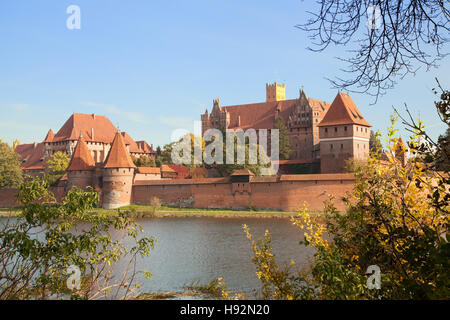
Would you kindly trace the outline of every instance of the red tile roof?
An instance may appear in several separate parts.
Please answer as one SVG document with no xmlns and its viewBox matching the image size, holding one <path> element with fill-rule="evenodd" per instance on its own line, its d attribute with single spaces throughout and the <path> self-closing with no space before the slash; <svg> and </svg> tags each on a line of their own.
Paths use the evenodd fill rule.
<svg viewBox="0 0 450 320">
<path fill-rule="evenodd" d="M 54 134 L 52 130 L 50 129 L 48 132 L 46 137 L 43 142 L 52 142 L 54 138 Z"/>
<path fill-rule="evenodd" d="M 21 165 L 22 170 L 45 170 L 44 155 L 44 143 L 34 143 L 32 144 L 23 144 L 19 145 L 15 148 L 15 152 L 16 152 L 20 155 Z"/>
<path fill-rule="evenodd" d="M 147 174 L 159 174 L 161 173 L 161 169 L 157 167 L 138 167 L 137 169 L 138 173 Z"/>
<path fill-rule="evenodd" d="M 287 121 L 296 104 L 299 99 L 292 99 L 290 100 L 274 101 L 250 104 L 219 107 L 222 110 L 226 110 L 230 116 L 230 122 L 229 129 L 243 128 L 244 130 L 249 128 L 258 129 L 264 129 L 273 128 L 276 113 L 278 109 L 281 116 L 285 122 Z M 307 99 L 311 107 L 320 106 L 325 111 L 331 105 L 327 102 L 310 98 Z"/>
<path fill-rule="evenodd" d="M 364 118 L 352 100 L 349 95 L 339 92 L 329 108 L 329 109 L 322 120 L 318 126 L 338 125 L 349 124 L 356 124 L 371 127 L 371 126 Z"/>
<path fill-rule="evenodd" d="M 250 170 L 246 169 L 238 169 L 240 170 L 235 170 L 232 174 L 231 176 L 254 176 L 254 175 Z"/>
<path fill-rule="evenodd" d="M 95 163 L 93 158 L 84 140 L 83 136 L 80 137 L 73 153 L 73 155 L 68 167 L 66 171 L 76 171 L 93 170 L 95 167 Z"/>
<path fill-rule="evenodd" d="M 74 113 L 64 124 L 54 137 L 53 142 L 56 142 L 70 140 L 77 140 L 81 133 L 86 141 L 91 141 L 109 143 L 113 140 L 117 130 L 110 120 L 104 116 L 92 114 L 88 114 Z"/>
<path fill-rule="evenodd" d="M 143 152 L 148 153 L 155 153 L 157 152 L 153 150 L 153 146 L 151 146 L 145 141 L 136 141 L 136 143 Z"/>
<path fill-rule="evenodd" d="M 129 153 L 126 148 L 123 136 L 118 130 L 114 138 L 111 148 L 105 161 L 104 168 L 136 168 L 133 162 Z"/>
<path fill-rule="evenodd" d="M 177 172 L 173 169 L 168 165 L 161 165 L 161 172 Z"/>
</svg>

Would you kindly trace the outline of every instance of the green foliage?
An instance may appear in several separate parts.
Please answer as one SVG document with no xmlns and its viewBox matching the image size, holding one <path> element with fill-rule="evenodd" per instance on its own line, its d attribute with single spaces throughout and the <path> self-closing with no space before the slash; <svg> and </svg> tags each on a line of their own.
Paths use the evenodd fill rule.
<svg viewBox="0 0 450 320">
<path fill-rule="evenodd" d="M 56 175 L 63 175 L 65 172 L 70 162 L 70 158 L 65 152 L 57 151 L 57 152 L 50 156 L 48 160 L 47 161 L 47 166 L 49 170 L 49 174 Z"/>
<path fill-rule="evenodd" d="M 141 156 L 138 158 L 134 156 L 132 156 L 133 163 L 134 163 L 136 167 L 156 167 L 156 162 L 154 158 L 153 157 Z"/>
<path fill-rule="evenodd" d="M 1 250 L 0 255 L 0 299 L 45 299 L 52 298 L 93 299 L 101 296 L 109 298 L 128 295 L 133 289 L 134 272 L 128 272 L 135 267 L 137 257 L 147 256 L 154 245 L 155 239 L 151 237 L 137 237 L 142 228 L 127 217 L 127 212 L 121 212 L 116 216 L 112 216 L 97 214 L 93 215 L 88 212 L 98 204 L 98 194 L 92 191 L 85 192 L 77 188 L 70 190 L 61 202 L 57 203 L 54 196 L 49 190 L 47 180 L 41 176 L 34 179 L 28 179 L 20 186 L 18 197 L 23 206 L 17 221 L 7 223 L 0 233 Z M 71 291 L 67 289 L 66 282 L 68 278 L 67 269 L 71 265 L 79 266 L 84 279 L 80 290 Z M 117 283 L 110 282 L 114 264 L 125 257 L 129 262 L 122 280 Z M 112 234 L 123 234 L 127 240 L 114 238 Z"/>
<path fill-rule="evenodd" d="M 58 151 L 51 156 L 47 161 L 46 165 L 48 169 L 48 174 L 46 177 L 50 185 L 55 185 L 64 174 L 70 162 L 70 157 L 64 152 Z"/>
<path fill-rule="evenodd" d="M 0 138 L 0 189 L 7 188 L 17 188 L 23 180 L 22 171 L 20 167 L 20 157 L 13 149 L 10 145 L 4 142 Z"/>
<path fill-rule="evenodd" d="M 372 154 L 380 155 L 382 153 L 383 149 L 382 144 L 380 139 L 380 135 L 381 135 L 379 131 L 375 132 L 372 129 L 370 132 L 369 145 L 369 149 Z"/>
<path fill-rule="evenodd" d="M 279 130 L 279 159 L 282 160 L 288 160 L 290 157 L 291 152 L 292 154 L 292 149 L 289 140 L 288 131 L 286 127 L 282 118 L 278 116 L 275 123 L 274 128 Z"/>
<path fill-rule="evenodd" d="M 449 156 L 448 151 L 442 149 L 429 138 L 421 122 L 403 120 L 413 134 L 408 142 L 409 150 L 413 157 L 406 165 L 396 157 L 399 143 L 394 127 L 397 117 L 391 117 L 392 125 L 387 134 L 387 160 L 381 161 L 377 153 L 371 153 L 367 162 L 355 166 L 355 187 L 353 193 L 344 199 L 348 211 L 343 214 L 337 211 L 331 198 L 324 208 L 325 222 L 315 220 L 305 207 L 292 222 L 303 230 L 304 240 L 300 244 L 316 249 L 309 272 L 290 275 L 275 265 L 270 245 L 270 234 L 266 233 L 265 240 L 256 245 L 252 242 L 257 273 L 263 284 L 263 298 L 342 299 L 450 299 L 450 255 L 449 216 L 450 202 L 448 174 L 434 171 L 435 163 L 423 160 L 434 155 L 437 151 Z M 368 289 L 366 270 L 371 265 L 377 265 L 381 271 L 381 289 Z M 448 122 L 448 105 L 442 113 L 440 118 Z"/>
<path fill-rule="evenodd" d="M 260 155 L 260 150 L 261 146 L 257 144 L 253 145 L 246 141 L 246 143 L 237 143 L 237 137 L 234 144 L 234 163 L 228 163 L 226 160 L 226 152 L 227 154 L 226 142 L 223 143 L 223 164 L 216 164 L 215 166 L 221 175 L 225 177 L 230 175 L 236 170 L 243 169 L 247 169 L 251 171 L 255 176 L 261 176 L 261 168 L 269 168 L 271 164 L 268 155 Z M 256 150 L 256 164 L 252 164 L 250 160 L 250 152 L 254 152 L 251 150 Z M 240 164 L 237 158 L 240 153 L 243 153 L 245 156 L 244 163 Z M 266 152 L 261 152 L 264 154 Z"/>
</svg>

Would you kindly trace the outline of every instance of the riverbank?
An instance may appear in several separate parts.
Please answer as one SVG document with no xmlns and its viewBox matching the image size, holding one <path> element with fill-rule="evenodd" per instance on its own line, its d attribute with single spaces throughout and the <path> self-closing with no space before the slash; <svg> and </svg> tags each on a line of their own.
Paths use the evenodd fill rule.
<svg viewBox="0 0 450 320">
<path fill-rule="evenodd" d="M 105 209 L 99 208 L 91 211 L 92 214 L 118 215 L 119 211 L 122 212 L 127 211 L 130 218 L 189 218 L 195 217 L 236 218 L 289 218 L 296 215 L 298 212 L 271 211 L 269 210 L 251 210 L 217 209 L 183 208 L 163 206 L 156 210 L 151 205 L 131 205 L 117 209 Z M 18 216 L 21 212 L 21 208 L 0 208 L 0 217 L 13 217 Z M 313 214 L 321 214 L 321 212 L 313 212 Z"/>
</svg>

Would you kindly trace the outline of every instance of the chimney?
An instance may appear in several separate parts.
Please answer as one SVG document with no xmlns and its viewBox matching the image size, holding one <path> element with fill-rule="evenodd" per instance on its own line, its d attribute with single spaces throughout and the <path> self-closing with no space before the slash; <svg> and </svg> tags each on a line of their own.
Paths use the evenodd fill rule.
<svg viewBox="0 0 450 320">
<path fill-rule="evenodd" d="M 91 128 L 91 140 L 94 140 L 94 128 Z M 95 119 L 95 114 L 94 117 Z"/>
<path fill-rule="evenodd" d="M 95 114 L 93 112 L 92 116 L 95 121 Z"/>
<path fill-rule="evenodd" d="M 238 126 L 240 126 L 241 125 L 240 114 L 238 117 Z"/>
</svg>

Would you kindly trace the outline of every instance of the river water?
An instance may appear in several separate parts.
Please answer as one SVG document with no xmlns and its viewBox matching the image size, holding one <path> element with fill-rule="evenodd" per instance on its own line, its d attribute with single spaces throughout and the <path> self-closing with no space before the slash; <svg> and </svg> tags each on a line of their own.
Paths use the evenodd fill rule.
<svg viewBox="0 0 450 320">
<path fill-rule="evenodd" d="M 273 250 L 277 263 L 281 265 L 292 260 L 296 263 L 295 268 L 308 266 L 308 259 L 312 256 L 312 250 L 299 245 L 299 241 L 303 239 L 303 234 L 300 229 L 292 224 L 289 219 L 254 218 L 161 218 L 159 219 L 143 219 L 136 221 L 143 226 L 146 236 L 154 236 L 158 239 L 155 248 L 147 259 L 139 261 L 139 269 L 145 269 L 151 272 L 153 276 L 151 280 L 142 280 L 144 285 L 143 291 L 183 291 L 184 286 L 196 281 L 201 284 L 205 284 L 218 277 L 223 277 L 227 288 L 232 292 L 244 292 L 250 298 L 256 290 L 260 289 L 260 282 L 255 273 L 256 269 L 251 260 L 253 253 L 242 227 L 244 223 L 248 225 L 254 239 L 263 238 L 266 228 L 271 232 Z"/>
<path fill-rule="evenodd" d="M 138 260 L 137 270 L 146 270 L 152 272 L 152 279 L 146 279 L 141 275 L 136 280 L 143 285 L 140 292 L 166 292 L 170 291 L 181 292 L 185 291 L 185 286 L 193 283 L 205 284 L 222 276 L 229 291 L 245 293 L 247 298 L 253 298 L 255 292 L 260 289 L 260 282 L 255 273 L 256 269 L 251 259 L 253 252 L 247 239 L 242 226 L 248 224 L 254 240 L 263 238 L 266 228 L 271 232 L 273 251 L 278 265 L 289 263 L 292 259 L 295 263 L 292 269 L 307 267 L 313 253 L 312 249 L 299 245 L 299 241 L 303 239 L 303 232 L 291 223 L 289 219 L 275 218 L 146 218 L 135 220 L 143 227 L 144 233 L 140 236 L 154 236 L 157 240 L 155 247 L 148 257 Z M 120 265 L 116 267 L 118 276 L 122 274 L 123 270 Z M 120 238 L 124 235 L 112 232 L 113 238 Z"/>
</svg>

